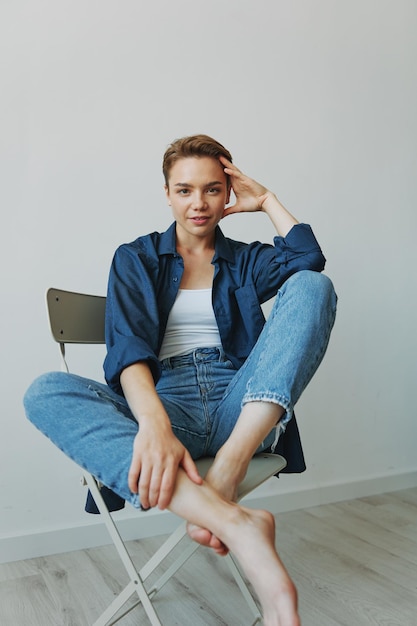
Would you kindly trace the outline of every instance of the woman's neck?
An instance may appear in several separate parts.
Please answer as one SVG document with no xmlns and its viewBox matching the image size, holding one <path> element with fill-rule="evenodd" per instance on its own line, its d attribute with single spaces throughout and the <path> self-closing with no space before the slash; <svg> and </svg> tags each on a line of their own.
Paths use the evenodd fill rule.
<svg viewBox="0 0 417 626">
<path fill-rule="evenodd" d="M 214 267 L 212 264 L 214 249 L 207 248 L 200 250 L 189 250 L 179 247 L 177 249 L 184 261 L 184 270 L 180 285 L 181 289 L 204 289 L 212 287 L 214 272 Z"/>
</svg>

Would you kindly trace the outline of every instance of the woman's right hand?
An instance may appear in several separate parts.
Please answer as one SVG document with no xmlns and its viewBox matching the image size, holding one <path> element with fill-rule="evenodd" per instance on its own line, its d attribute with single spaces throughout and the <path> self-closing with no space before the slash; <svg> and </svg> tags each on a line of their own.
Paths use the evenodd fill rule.
<svg viewBox="0 0 417 626">
<path fill-rule="evenodd" d="M 161 509 L 168 507 L 174 491 L 177 474 L 180 467 L 185 471 L 190 479 L 197 484 L 202 484 L 202 479 L 191 456 L 188 451 L 172 432 L 171 426 L 166 424 L 155 426 L 155 424 L 143 423 L 140 427 L 139 431 L 134 440 L 133 453 L 128 478 L 129 489 L 134 493 L 138 493 L 141 505 L 145 509 L 157 506 Z"/>
<path fill-rule="evenodd" d="M 134 440 L 131 463 L 128 476 L 128 486 L 132 493 L 138 493 L 141 505 L 144 509 L 157 506 L 161 509 L 168 507 L 174 491 L 178 469 L 182 468 L 193 482 L 201 484 L 202 480 L 198 473 L 195 463 L 188 451 L 173 433 L 169 418 L 158 396 L 150 369 L 146 362 L 138 362 L 129 366 L 122 371 L 120 379 L 124 394 L 131 410 L 139 425 L 139 430 Z"/>
</svg>

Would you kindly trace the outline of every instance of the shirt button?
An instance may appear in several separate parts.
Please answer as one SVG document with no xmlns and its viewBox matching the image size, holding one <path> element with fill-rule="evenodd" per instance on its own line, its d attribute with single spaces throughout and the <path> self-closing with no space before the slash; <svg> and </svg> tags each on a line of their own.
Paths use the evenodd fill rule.
<svg viewBox="0 0 417 626">
<path fill-rule="evenodd" d="M 177 276 L 176 278 L 175 276 L 173 279 L 173 282 L 177 282 L 178 280 Z"/>
</svg>

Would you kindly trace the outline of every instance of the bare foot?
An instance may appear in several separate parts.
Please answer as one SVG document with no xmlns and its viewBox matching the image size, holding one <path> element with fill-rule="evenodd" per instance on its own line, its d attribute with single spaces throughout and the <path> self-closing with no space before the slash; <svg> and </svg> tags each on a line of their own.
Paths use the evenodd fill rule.
<svg viewBox="0 0 417 626">
<path fill-rule="evenodd" d="M 241 478 L 237 476 L 231 478 L 228 474 L 219 457 L 216 457 L 206 476 L 205 481 L 212 487 L 226 500 L 230 502 L 236 502 L 239 483 L 243 480 L 244 476 Z M 208 530 L 188 522 L 187 527 L 187 532 L 190 538 L 204 546 L 212 548 L 218 554 L 222 556 L 226 555 L 229 551 L 228 547 L 216 537 Z"/>
<path fill-rule="evenodd" d="M 190 532 L 205 545 L 212 545 L 217 540 L 231 551 L 236 558 L 258 597 L 261 605 L 265 626 L 301 626 L 297 608 L 297 591 L 282 562 L 275 548 L 275 521 L 273 515 L 267 511 L 250 509 L 229 501 L 222 497 L 205 481 L 200 486 L 193 483 L 182 469 L 178 473 L 175 493 L 169 510 L 190 522 Z"/>
<path fill-rule="evenodd" d="M 266 511 L 248 509 L 238 506 L 235 523 L 230 526 L 225 526 L 226 530 L 225 534 L 222 538 L 236 557 L 259 598 L 262 607 L 265 626 L 300 626 L 300 620 L 297 609 L 297 591 L 275 549 L 275 523 L 272 514 Z"/>
</svg>

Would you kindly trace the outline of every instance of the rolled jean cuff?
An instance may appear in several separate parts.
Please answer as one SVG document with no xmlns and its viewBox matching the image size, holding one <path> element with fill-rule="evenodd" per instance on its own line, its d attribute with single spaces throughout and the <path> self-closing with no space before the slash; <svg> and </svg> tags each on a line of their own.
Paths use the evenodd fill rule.
<svg viewBox="0 0 417 626">
<path fill-rule="evenodd" d="M 280 419 L 278 424 L 281 434 L 285 431 L 287 425 L 293 416 L 294 408 L 292 404 L 287 397 L 274 393 L 248 393 L 244 395 L 241 405 L 242 409 L 245 404 L 252 402 L 264 402 L 276 404 L 280 406 L 285 410 L 285 414 Z"/>
</svg>

